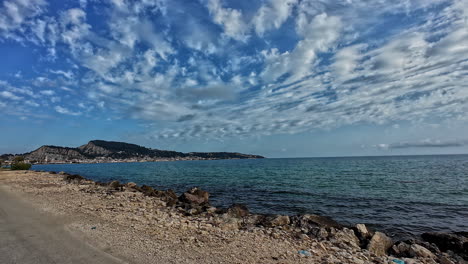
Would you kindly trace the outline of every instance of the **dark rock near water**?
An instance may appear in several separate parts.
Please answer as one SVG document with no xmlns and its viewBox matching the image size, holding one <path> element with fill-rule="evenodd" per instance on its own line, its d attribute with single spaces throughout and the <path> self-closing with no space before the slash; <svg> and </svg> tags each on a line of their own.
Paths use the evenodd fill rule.
<svg viewBox="0 0 468 264">
<path fill-rule="evenodd" d="M 249 211 L 246 205 L 240 204 L 233 204 L 228 208 L 226 213 L 232 217 L 241 218 L 243 218 L 249 215 Z"/>
<path fill-rule="evenodd" d="M 118 181 L 113 181 L 109 183 L 108 187 L 112 190 L 123 190 L 123 185 Z"/>
<path fill-rule="evenodd" d="M 81 176 L 76 174 L 72 175 L 64 173 L 63 174 L 63 180 L 64 180 L 68 183 L 79 183 L 83 180 L 85 180 L 85 178 Z"/>
<path fill-rule="evenodd" d="M 264 226 L 269 227 L 284 226 L 290 224 L 290 220 L 289 216 L 283 215 L 266 215 L 264 219 L 262 220 L 261 224 Z"/>
<path fill-rule="evenodd" d="M 151 187 L 146 185 L 144 185 L 140 187 L 141 192 L 145 195 L 148 196 L 153 196 L 155 195 L 155 191 L 154 188 Z"/>
<path fill-rule="evenodd" d="M 428 232 L 421 235 L 422 239 L 428 242 L 436 245 L 442 251 L 446 252 L 451 251 L 460 255 L 466 260 L 468 260 L 468 237 L 466 236 L 466 232 L 453 233 L 433 232 Z"/>
<path fill-rule="evenodd" d="M 181 195 L 178 199 L 182 202 L 185 203 L 202 205 L 203 204 L 208 204 L 209 202 L 209 193 L 198 188 L 199 187 L 194 187 Z"/>
<path fill-rule="evenodd" d="M 310 214 L 304 214 L 306 215 L 295 216 L 291 218 L 291 220 L 292 224 L 302 229 L 309 230 L 316 229 L 314 228 L 320 227 L 324 227 L 343 228 L 343 225 L 340 224 L 329 217 L 322 216 Z"/>
</svg>

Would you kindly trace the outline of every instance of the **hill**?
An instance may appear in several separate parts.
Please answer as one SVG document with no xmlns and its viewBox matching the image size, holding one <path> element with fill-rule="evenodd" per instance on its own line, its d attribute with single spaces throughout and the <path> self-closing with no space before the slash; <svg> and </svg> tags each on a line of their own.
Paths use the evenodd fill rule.
<svg viewBox="0 0 468 264">
<path fill-rule="evenodd" d="M 136 161 L 180 160 L 198 160 L 221 159 L 241 159 L 264 158 L 263 156 L 238 153 L 224 152 L 195 152 L 187 153 L 165 150 L 153 149 L 129 143 L 99 140 L 92 140 L 86 144 L 76 148 L 45 145 L 33 151 L 23 154 L 24 158 L 34 163 L 66 163 L 73 162 L 78 163 L 101 162 Z"/>
</svg>

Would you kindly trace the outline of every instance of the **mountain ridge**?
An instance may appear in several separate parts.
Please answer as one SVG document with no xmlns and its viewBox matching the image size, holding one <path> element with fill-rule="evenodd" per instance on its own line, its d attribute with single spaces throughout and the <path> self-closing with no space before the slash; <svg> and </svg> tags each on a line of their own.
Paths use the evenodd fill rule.
<svg viewBox="0 0 468 264">
<path fill-rule="evenodd" d="M 113 141 L 97 140 L 91 140 L 88 143 L 75 148 L 49 145 L 44 145 L 33 151 L 22 154 L 25 159 L 33 163 L 83 163 L 106 162 L 156 161 L 165 160 L 202 160 L 225 159 L 256 159 L 265 157 L 258 155 L 246 154 L 235 152 L 192 152 L 186 153 L 168 150 L 153 149 L 138 145 L 129 143 Z"/>
</svg>

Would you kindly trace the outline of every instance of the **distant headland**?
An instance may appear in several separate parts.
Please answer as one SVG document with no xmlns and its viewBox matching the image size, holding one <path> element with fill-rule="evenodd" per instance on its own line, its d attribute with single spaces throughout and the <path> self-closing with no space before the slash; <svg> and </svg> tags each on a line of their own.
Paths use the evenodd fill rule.
<svg viewBox="0 0 468 264">
<path fill-rule="evenodd" d="M 255 159 L 264 158 L 263 156 L 230 152 L 195 152 L 185 153 L 181 152 L 148 148 L 134 144 L 119 142 L 99 140 L 92 140 L 86 144 L 76 148 L 45 145 L 33 151 L 26 153 L 17 155 L 11 154 L 4 154 L 0 156 L 1 159 L 7 162 L 13 160 L 15 156 L 20 156 L 24 157 L 25 161 L 34 164 L 67 163 L 100 163 L 123 162 L 139 162 L 162 161 L 191 160 L 208 160 L 231 159 Z"/>
</svg>

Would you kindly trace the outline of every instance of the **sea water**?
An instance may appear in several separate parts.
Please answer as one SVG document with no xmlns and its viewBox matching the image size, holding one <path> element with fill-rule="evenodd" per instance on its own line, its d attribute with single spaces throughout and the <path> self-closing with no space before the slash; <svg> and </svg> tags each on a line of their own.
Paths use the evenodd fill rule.
<svg viewBox="0 0 468 264">
<path fill-rule="evenodd" d="M 348 157 L 332 158 L 303 158 L 191 161 L 131 163 L 36 165 L 32 169 L 78 174 L 96 181 L 108 181 L 115 180 L 149 185 L 159 189 L 173 189 L 180 194 L 191 187 L 198 186 L 211 193 L 210 200 L 214 206 L 226 207 L 233 203 L 245 203 L 253 213 L 282 214 L 318 214 L 328 216 L 344 224 L 364 223 L 374 228 L 399 237 L 431 231 L 468 231 L 468 155 L 443 155 L 439 156 Z"/>
</svg>

